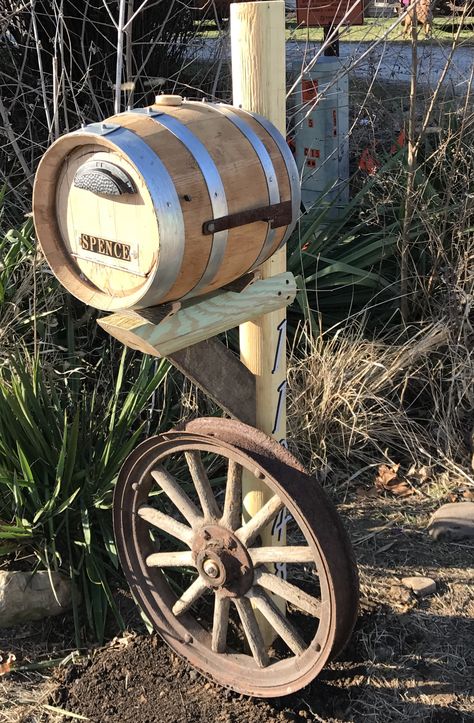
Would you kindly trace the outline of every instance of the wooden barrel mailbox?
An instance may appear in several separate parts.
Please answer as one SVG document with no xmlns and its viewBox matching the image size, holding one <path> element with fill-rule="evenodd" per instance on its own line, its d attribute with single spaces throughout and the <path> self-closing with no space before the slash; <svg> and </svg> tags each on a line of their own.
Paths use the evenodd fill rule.
<svg viewBox="0 0 474 723">
<path fill-rule="evenodd" d="M 130 110 L 61 137 L 46 152 L 37 170 L 33 198 L 33 212 L 37 235 L 48 263 L 61 283 L 83 302 L 103 310 L 138 309 L 213 292 L 259 266 L 285 243 L 296 222 L 300 201 L 298 170 L 282 134 L 265 118 L 228 105 L 187 101 L 178 96 L 162 96 L 152 108 Z"/>
</svg>

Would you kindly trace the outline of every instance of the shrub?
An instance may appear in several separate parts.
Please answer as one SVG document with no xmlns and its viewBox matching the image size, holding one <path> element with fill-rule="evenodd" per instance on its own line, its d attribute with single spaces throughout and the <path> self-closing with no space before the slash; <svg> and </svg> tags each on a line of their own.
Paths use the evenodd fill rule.
<svg viewBox="0 0 474 723">
<path fill-rule="evenodd" d="M 81 644 L 80 599 L 89 630 L 99 640 L 103 639 L 108 607 L 112 610 L 118 623 L 122 624 L 111 590 L 111 581 L 117 574 L 118 566 L 112 529 L 110 512 L 114 483 L 122 462 L 137 443 L 146 422 L 145 414 L 149 398 L 164 383 L 169 367 L 168 362 L 144 356 L 139 360 L 124 350 L 116 373 L 104 350 L 102 362 L 95 368 L 79 369 L 61 373 L 38 359 L 18 354 L 10 366 L 0 368 L 0 518 L 4 520 L 0 527 L 1 553 L 26 545 L 36 556 L 38 566 L 68 574 L 74 586 L 73 609 L 77 645 Z"/>
</svg>

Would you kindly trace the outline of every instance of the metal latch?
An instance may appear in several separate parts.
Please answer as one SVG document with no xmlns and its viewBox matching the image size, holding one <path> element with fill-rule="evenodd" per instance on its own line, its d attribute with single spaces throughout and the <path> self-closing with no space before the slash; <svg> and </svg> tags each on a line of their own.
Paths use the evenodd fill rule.
<svg viewBox="0 0 474 723">
<path fill-rule="evenodd" d="M 292 220 L 292 201 L 286 201 L 275 204 L 239 212 L 204 222 L 202 229 L 203 235 L 209 235 L 221 231 L 245 225 L 259 221 L 269 222 L 272 228 L 276 228 L 290 225 Z"/>
</svg>

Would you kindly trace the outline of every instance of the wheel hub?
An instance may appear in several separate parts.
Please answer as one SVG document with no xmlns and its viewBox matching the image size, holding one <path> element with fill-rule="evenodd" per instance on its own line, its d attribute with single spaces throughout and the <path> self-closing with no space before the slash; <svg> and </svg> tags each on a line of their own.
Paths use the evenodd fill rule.
<svg viewBox="0 0 474 723">
<path fill-rule="evenodd" d="M 210 558 L 206 558 L 202 566 L 205 574 L 210 578 L 215 579 L 219 577 L 220 573 L 219 566 Z"/>
<path fill-rule="evenodd" d="M 198 572 L 208 586 L 214 588 L 219 597 L 239 597 L 245 594 L 253 584 L 253 566 L 246 548 L 230 530 L 217 525 L 207 525 L 200 529 L 194 539 L 192 550 Z"/>
</svg>

